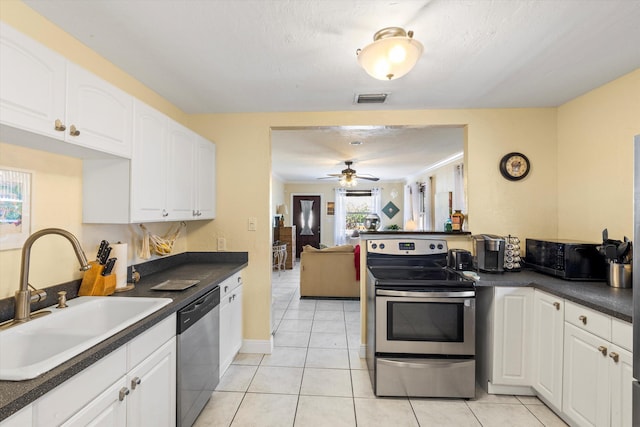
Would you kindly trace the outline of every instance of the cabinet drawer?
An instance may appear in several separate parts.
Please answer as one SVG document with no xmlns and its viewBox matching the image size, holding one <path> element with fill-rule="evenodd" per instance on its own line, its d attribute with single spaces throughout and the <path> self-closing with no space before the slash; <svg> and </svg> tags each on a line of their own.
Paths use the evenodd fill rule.
<svg viewBox="0 0 640 427">
<path fill-rule="evenodd" d="M 240 285 L 242 284 L 242 278 L 239 272 L 229 278 L 223 281 L 220 285 L 220 293 L 221 303 L 224 301 L 225 297 Z"/>
<path fill-rule="evenodd" d="M 612 342 L 617 345 L 627 350 L 632 351 L 633 343 L 633 327 L 631 323 L 625 322 L 618 319 L 612 318 Z"/>
<path fill-rule="evenodd" d="M 57 387 L 34 403 L 34 426 L 41 426 L 46 427 L 54 425 L 59 425 L 73 415 L 78 409 L 83 407 L 96 398 L 106 389 L 126 374 L 126 351 L 124 346 L 120 348 Z"/>
<path fill-rule="evenodd" d="M 594 310 L 568 301 L 566 301 L 565 308 L 565 320 L 579 328 L 594 334 L 611 342 L 611 317 L 609 316 Z"/>
<path fill-rule="evenodd" d="M 154 352 L 154 351 L 176 335 L 176 315 L 174 314 L 165 319 L 127 344 L 127 371 L 136 366 Z"/>
</svg>

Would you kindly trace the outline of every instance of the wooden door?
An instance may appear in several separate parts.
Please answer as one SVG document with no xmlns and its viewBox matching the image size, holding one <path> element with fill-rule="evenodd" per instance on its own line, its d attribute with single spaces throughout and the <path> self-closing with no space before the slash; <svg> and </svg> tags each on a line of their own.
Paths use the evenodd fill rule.
<svg viewBox="0 0 640 427">
<path fill-rule="evenodd" d="M 320 196 L 293 196 L 293 211 L 292 222 L 296 227 L 296 257 L 299 257 L 303 246 L 308 245 L 318 248 L 321 241 L 320 218 Z M 305 212 L 303 212 L 303 205 L 307 204 L 311 202 L 311 208 L 308 214 L 309 227 L 305 227 L 306 223 Z"/>
</svg>

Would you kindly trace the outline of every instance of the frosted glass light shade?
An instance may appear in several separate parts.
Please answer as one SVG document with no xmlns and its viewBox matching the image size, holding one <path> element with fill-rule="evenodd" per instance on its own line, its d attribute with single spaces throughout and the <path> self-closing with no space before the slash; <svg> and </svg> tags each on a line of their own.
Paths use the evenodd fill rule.
<svg viewBox="0 0 640 427">
<path fill-rule="evenodd" d="M 391 27 L 378 31 L 374 36 L 374 42 L 368 45 L 358 52 L 358 61 L 368 74 L 377 79 L 382 80 L 390 80 L 400 78 L 409 72 L 416 64 L 423 51 L 423 47 L 420 42 L 412 38 L 412 31 L 408 35 L 403 29 L 395 27 Z"/>
</svg>

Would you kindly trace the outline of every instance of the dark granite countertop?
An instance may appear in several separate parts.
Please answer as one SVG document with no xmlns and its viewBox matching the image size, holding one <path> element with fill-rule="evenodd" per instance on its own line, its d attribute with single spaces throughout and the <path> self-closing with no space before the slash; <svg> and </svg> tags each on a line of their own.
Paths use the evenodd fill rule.
<svg viewBox="0 0 640 427">
<path fill-rule="evenodd" d="M 244 252 L 190 252 L 156 260 L 136 266 L 142 278 L 135 288 L 129 291 L 114 294 L 114 296 L 151 297 L 171 298 L 173 302 L 156 312 L 46 373 L 34 379 L 23 381 L 0 381 L 0 421 L 8 417 L 99 360 L 199 297 L 216 287 L 223 281 L 248 265 L 248 254 Z M 152 286 L 169 279 L 197 279 L 201 282 L 185 291 L 159 291 L 149 290 Z M 77 288 L 71 294 L 77 296 Z M 80 287 L 78 282 L 75 286 Z"/>
<path fill-rule="evenodd" d="M 519 272 L 507 272 L 498 274 L 486 273 L 479 273 L 480 279 L 476 285 L 481 287 L 488 286 L 530 286 L 596 310 L 627 322 L 632 322 L 633 307 L 632 288 L 623 289 L 610 287 L 604 282 L 574 281 L 567 281 L 526 269 Z"/>
</svg>

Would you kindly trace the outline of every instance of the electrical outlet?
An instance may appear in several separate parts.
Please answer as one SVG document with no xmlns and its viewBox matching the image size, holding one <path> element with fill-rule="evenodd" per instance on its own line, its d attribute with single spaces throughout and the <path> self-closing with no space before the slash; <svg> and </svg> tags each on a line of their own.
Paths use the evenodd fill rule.
<svg viewBox="0 0 640 427">
<path fill-rule="evenodd" d="M 218 238 L 217 239 L 217 250 L 220 251 L 226 251 L 226 240 L 224 237 L 220 237 Z"/>
<path fill-rule="evenodd" d="M 257 218 L 253 217 L 250 217 L 248 220 L 248 230 L 251 231 L 256 231 L 257 227 Z"/>
</svg>

